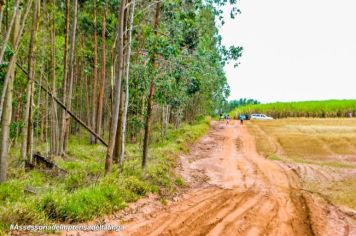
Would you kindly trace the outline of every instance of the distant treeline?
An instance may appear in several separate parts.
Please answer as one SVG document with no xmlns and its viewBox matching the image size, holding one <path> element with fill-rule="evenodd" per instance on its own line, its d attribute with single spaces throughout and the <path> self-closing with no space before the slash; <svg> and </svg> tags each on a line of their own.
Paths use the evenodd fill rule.
<svg viewBox="0 0 356 236">
<path fill-rule="evenodd" d="M 293 102 L 281 102 L 265 104 L 261 104 L 242 106 L 235 109 L 230 113 L 231 117 L 236 117 L 241 113 L 245 114 L 258 113 L 263 113 L 267 115 L 271 116 L 275 118 L 298 117 L 321 117 L 319 118 L 328 117 L 349 117 L 351 116 L 356 117 L 356 100 L 328 100 L 324 101 L 315 101 Z"/>
<path fill-rule="evenodd" d="M 248 105 L 260 104 L 260 102 L 254 99 L 242 98 L 241 98 L 237 100 L 232 100 L 227 103 L 225 109 L 228 113 L 229 112 L 237 108 Z"/>
</svg>

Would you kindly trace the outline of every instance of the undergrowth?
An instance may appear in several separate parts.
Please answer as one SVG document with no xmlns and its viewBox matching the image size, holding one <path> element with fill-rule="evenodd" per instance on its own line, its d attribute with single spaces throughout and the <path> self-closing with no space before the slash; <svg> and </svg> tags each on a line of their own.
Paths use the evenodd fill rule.
<svg viewBox="0 0 356 236">
<path fill-rule="evenodd" d="M 176 158 L 179 153 L 189 151 L 190 144 L 206 133 L 209 127 L 210 119 L 206 118 L 192 124 L 185 124 L 174 130 L 168 130 L 166 137 L 158 142 L 151 144 L 148 165 L 144 171 L 141 167 L 141 150 L 138 144 L 128 144 L 125 163 L 120 170 L 115 164 L 112 172 L 104 177 L 104 165 L 106 148 L 101 145 L 90 145 L 81 137 L 71 137 L 69 144 L 68 157 L 64 160 L 58 157 L 54 159 L 59 166 L 69 173 L 62 175 L 53 175 L 36 170 L 25 172 L 19 165 L 17 150 L 11 150 L 9 173 L 9 179 L 6 183 L 0 184 L 0 235 L 7 232 L 10 224 L 49 224 L 57 222 L 71 223 L 88 221 L 124 208 L 131 202 L 135 201 L 149 193 L 158 193 L 164 199 L 179 187 L 184 186 L 184 181 L 174 174 L 174 169 L 177 163 Z"/>
</svg>

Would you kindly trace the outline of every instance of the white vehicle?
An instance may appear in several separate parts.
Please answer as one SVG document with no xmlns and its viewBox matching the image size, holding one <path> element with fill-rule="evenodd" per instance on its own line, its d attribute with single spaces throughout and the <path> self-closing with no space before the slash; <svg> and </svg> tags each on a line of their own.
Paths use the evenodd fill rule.
<svg viewBox="0 0 356 236">
<path fill-rule="evenodd" d="M 266 114 L 252 114 L 251 116 L 251 120 L 273 120 L 273 118 L 265 115 Z"/>
</svg>

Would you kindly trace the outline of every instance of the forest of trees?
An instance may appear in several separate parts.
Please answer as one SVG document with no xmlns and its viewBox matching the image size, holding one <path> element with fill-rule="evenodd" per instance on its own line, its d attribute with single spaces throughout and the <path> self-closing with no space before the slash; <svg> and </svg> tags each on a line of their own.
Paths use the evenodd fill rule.
<svg viewBox="0 0 356 236">
<path fill-rule="evenodd" d="M 237 60 L 241 55 L 242 47 L 225 48 L 221 43 L 217 25 L 223 24 L 222 12 L 219 7 L 225 5 L 227 1 L 221 0 L 166 0 L 160 1 L 120 0 L 0 0 L 0 7 L 0 100 L 0 182 L 6 182 L 9 151 L 13 148 L 20 149 L 18 168 L 33 163 L 33 155 L 41 144 L 48 144 L 48 149 L 42 155 L 48 158 L 52 156 L 66 156 L 69 138 L 85 131 L 88 143 L 107 145 L 105 165 L 105 173 L 111 172 L 113 164 L 124 165 L 126 142 L 139 143 L 142 147 L 142 168 L 147 165 L 150 140 L 153 131 L 157 126 L 163 137 L 168 127 L 177 127 L 183 122 L 191 122 L 200 117 L 212 113 L 224 104 L 229 93 L 229 89 L 223 69 L 225 63 L 231 60 Z M 238 13 L 237 7 L 232 7 L 231 17 Z M 236 4 L 235 0 L 230 0 L 230 4 Z"/>
</svg>

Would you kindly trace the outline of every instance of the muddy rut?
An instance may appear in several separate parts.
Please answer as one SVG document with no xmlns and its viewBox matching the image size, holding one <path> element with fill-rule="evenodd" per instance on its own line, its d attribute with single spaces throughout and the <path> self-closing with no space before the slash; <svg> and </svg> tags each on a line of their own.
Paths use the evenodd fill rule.
<svg viewBox="0 0 356 236">
<path fill-rule="evenodd" d="M 299 191 L 299 180 L 295 172 L 263 157 L 257 153 L 254 140 L 245 127 L 236 123 L 227 126 L 222 123 L 214 122 L 210 133 L 200 140 L 193 148 L 190 155 L 182 156 L 182 163 L 181 172 L 192 189 L 180 199 L 167 207 L 152 213 L 139 217 L 125 225 L 124 235 L 315 235 L 310 218 L 310 211 L 305 199 Z"/>
</svg>

